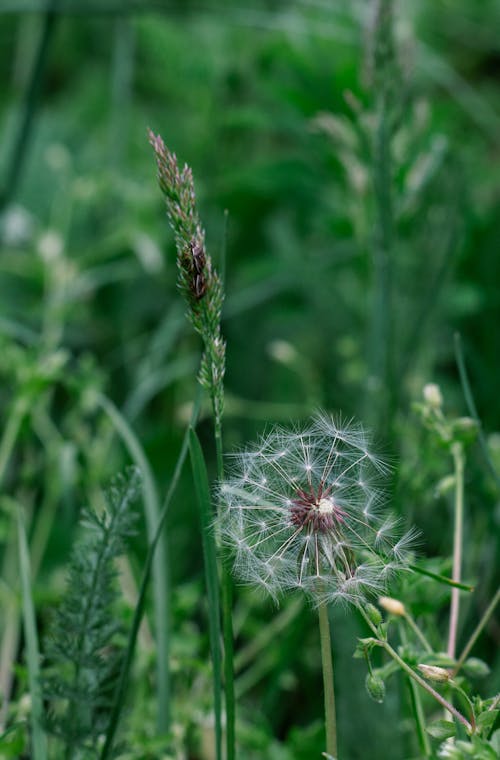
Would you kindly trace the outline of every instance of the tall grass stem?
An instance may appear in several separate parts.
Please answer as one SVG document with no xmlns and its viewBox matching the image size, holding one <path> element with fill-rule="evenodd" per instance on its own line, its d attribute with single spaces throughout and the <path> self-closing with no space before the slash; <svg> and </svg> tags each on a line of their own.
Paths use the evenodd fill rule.
<svg viewBox="0 0 500 760">
<path fill-rule="evenodd" d="M 221 713 L 222 676 L 221 667 L 222 662 L 220 644 L 220 612 L 219 585 L 216 544 L 212 528 L 213 517 L 208 476 L 202 449 L 195 431 L 190 429 L 189 445 L 193 476 L 194 487 L 199 509 L 204 563 L 208 602 L 209 630 L 210 647 L 213 671 L 214 711 L 215 721 L 215 743 L 217 760 L 222 760 L 222 728 Z"/>
<path fill-rule="evenodd" d="M 31 747 L 33 760 L 47 760 L 47 741 L 45 733 L 42 727 L 43 705 L 40 681 L 40 658 L 34 605 L 31 588 L 31 575 L 28 542 L 22 514 L 19 507 L 18 512 L 18 542 L 20 579 L 21 583 L 24 632 L 26 643 L 26 655 L 31 702 L 31 734 L 32 738 Z"/>
<path fill-rule="evenodd" d="M 461 577 L 463 538 L 464 502 L 464 457 L 463 448 L 460 443 L 454 443 L 452 449 L 452 453 L 454 464 L 455 486 L 454 509 L 454 527 L 452 580 L 460 583 Z M 457 633 L 459 616 L 460 590 L 454 586 L 451 592 L 451 599 L 449 629 L 447 652 L 451 658 L 455 658 Z"/>
</svg>

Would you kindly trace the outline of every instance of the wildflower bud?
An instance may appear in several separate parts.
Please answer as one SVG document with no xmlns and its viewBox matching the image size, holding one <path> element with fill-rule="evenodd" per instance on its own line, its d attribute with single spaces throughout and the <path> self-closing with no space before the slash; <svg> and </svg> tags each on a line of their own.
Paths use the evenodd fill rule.
<svg viewBox="0 0 500 760">
<path fill-rule="evenodd" d="M 293 363 L 297 357 L 297 353 L 296 350 L 292 344 L 283 340 L 273 340 L 268 347 L 268 354 L 276 361 L 286 365 L 289 365 Z"/>
<path fill-rule="evenodd" d="M 449 671 L 443 668 L 437 666 L 433 666 L 424 664 L 418 664 L 417 666 L 420 671 L 425 678 L 429 680 L 443 683 L 449 681 L 450 677 Z"/>
<path fill-rule="evenodd" d="M 434 491 L 436 498 L 441 497 L 452 491 L 456 485 L 456 479 L 455 475 L 448 475 L 441 479 L 437 484 Z"/>
<path fill-rule="evenodd" d="M 385 685 L 383 680 L 378 676 L 373 673 L 368 673 L 366 678 L 365 683 L 366 688 L 369 695 L 375 702 L 380 703 L 384 702 L 385 694 Z"/>
<path fill-rule="evenodd" d="M 423 393 L 424 398 L 428 405 L 436 409 L 440 409 L 443 404 L 443 399 L 441 391 L 438 385 L 433 383 L 429 383 L 424 386 Z"/>
<path fill-rule="evenodd" d="M 365 606 L 365 611 L 368 617 L 373 624 L 373 625 L 378 626 L 382 621 L 382 616 L 380 612 L 373 604 L 370 603 Z"/>
<path fill-rule="evenodd" d="M 397 616 L 404 617 L 406 613 L 405 607 L 402 602 L 396 599 L 389 597 L 383 596 L 378 599 L 379 606 L 391 614 Z"/>
</svg>

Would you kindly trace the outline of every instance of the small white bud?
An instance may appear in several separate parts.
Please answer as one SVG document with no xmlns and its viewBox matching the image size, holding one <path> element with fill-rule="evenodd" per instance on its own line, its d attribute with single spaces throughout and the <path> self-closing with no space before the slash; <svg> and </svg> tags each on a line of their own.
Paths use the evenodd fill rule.
<svg viewBox="0 0 500 760">
<path fill-rule="evenodd" d="M 440 682 L 445 682 L 449 681 L 450 677 L 449 671 L 441 667 L 422 664 L 418 664 L 418 668 L 426 679 L 433 681 Z"/>
<path fill-rule="evenodd" d="M 391 614 L 402 617 L 406 614 L 405 606 L 399 600 L 389 597 L 383 596 L 378 599 L 379 606 Z"/>
<path fill-rule="evenodd" d="M 443 399 L 441 391 L 438 385 L 433 383 L 429 383 L 424 386 L 423 393 L 424 398 L 427 403 L 432 407 L 436 409 L 441 408 L 443 403 Z"/>
<path fill-rule="evenodd" d="M 292 364 L 297 357 L 297 353 L 296 350 L 292 344 L 283 340 L 274 340 L 268 346 L 268 353 L 273 359 L 283 364 L 288 365 Z"/>
</svg>

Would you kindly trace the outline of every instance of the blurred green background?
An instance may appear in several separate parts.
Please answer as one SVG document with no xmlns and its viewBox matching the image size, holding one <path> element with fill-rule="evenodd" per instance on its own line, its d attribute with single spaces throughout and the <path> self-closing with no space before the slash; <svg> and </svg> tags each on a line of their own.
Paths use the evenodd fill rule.
<svg viewBox="0 0 500 760">
<path fill-rule="evenodd" d="M 200 213 L 206 226 L 208 249 L 227 283 L 223 330 L 227 340 L 225 449 L 238 447 L 271 424 L 305 417 L 318 407 L 363 419 L 399 465 L 393 507 L 423 531 L 422 554 L 448 556 L 452 545 L 448 498 L 435 496 L 435 483 L 451 469 L 446 454 L 431 447 L 412 408 L 426 382 L 439 382 L 451 414 L 467 414 L 455 361 L 453 335 L 460 332 L 478 412 L 493 455 L 499 462 L 500 396 L 498 389 L 500 278 L 500 199 L 498 173 L 500 154 L 500 1 L 427 0 L 396 4 L 397 65 L 394 76 L 392 304 L 378 302 L 372 260 L 377 213 L 372 149 L 378 92 L 370 54 L 373 2 L 346 0 L 153 2 L 0 0 L 0 130 L 1 253 L 0 264 L 0 404 L 4 426 L 21 388 L 29 391 L 30 404 L 5 473 L 4 491 L 27 504 L 34 549 L 41 631 L 62 586 L 62 574 L 81 503 L 95 500 L 100 486 L 129 460 L 106 415 L 92 403 L 90 389 L 101 388 L 126 417 L 142 443 L 163 494 L 172 475 L 195 388 L 199 343 L 187 324 L 176 285 L 175 251 L 157 184 L 146 128 L 151 127 L 193 169 Z M 240 686 L 242 758 L 306 758 L 321 750 L 321 693 L 317 635 L 309 610 L 293 607 L 278 646 L 269 646 Z M 209 708 L 207 650 L 200 540 L 187 467 L 168 520 L 168 537 L 172 572 L 174 707 L 179 746 L 192 747 L 187 757 L 210 757 L 199 746 Z M 384 706 L 373 706 L 363 691 L 364 665 L 351 659 L 358 624 L 346 613 L 336 612 L 336 638 L 341 742 L 345 757 L 377 759 L 411 758 L 407 727 L 397 718 L 402 699 L 395 681 Z M 498 495 L 475 448 L 468 459 L 465 575 L 478 585 L 477 597 L 465 603 L 461 635 L 471 631 L 491 592 L 498 549 Z M 239 649 L 273 621 L 277 611 L 245 590 L 238 592 L 235 615 Z M 138 746 L 153 730 L 150 649 L 145 641 L 137 667 L 142 701 L 133 711 L 128 732 Z M 373 328 L 381 309 L 390 323 L 392 370 L 377 376 Z M 498 679 L 500 627 L 492 622 L 481 645 Z M 6 507 L 0 518 L 8 587 L 10 518 Z M 209 416 L 199 426 L 214 471 Z M 131 564 L 138 574 L 145 545 L 138 538 Z M 160 757 L 163 750 L 144 751 L 132 757 Z"/>
</svg>

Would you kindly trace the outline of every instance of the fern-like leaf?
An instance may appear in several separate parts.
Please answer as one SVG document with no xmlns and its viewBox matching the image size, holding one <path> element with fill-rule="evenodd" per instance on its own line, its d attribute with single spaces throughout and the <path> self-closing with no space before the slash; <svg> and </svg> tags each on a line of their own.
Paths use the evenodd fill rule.
<svg viewBox="0 0 500 760">
<path fill-rule="evenodd" d="M 84 536 L 74 549 L 69 566 L 66 593 L 58 610 L 46 645 L 43 687 L 47 710 L 46 720 L 47 730 L 62 741 L 64 758 L 95 757 L 99 739 L 106 730 L 111 704 L 111 699 L 123 652 L 121 626 L 115 616 L 115 607 L 118 596 L 115 559 L 124 551 L 125 541 L 133 533 L 136 515 L 131 506 L 140 491 L 140 473 L 132 467 L 126 474 L 117 478 L 106 492 L 106 508 L 100 515 L 86 507 L 82 513 Z"/>
</svg>

